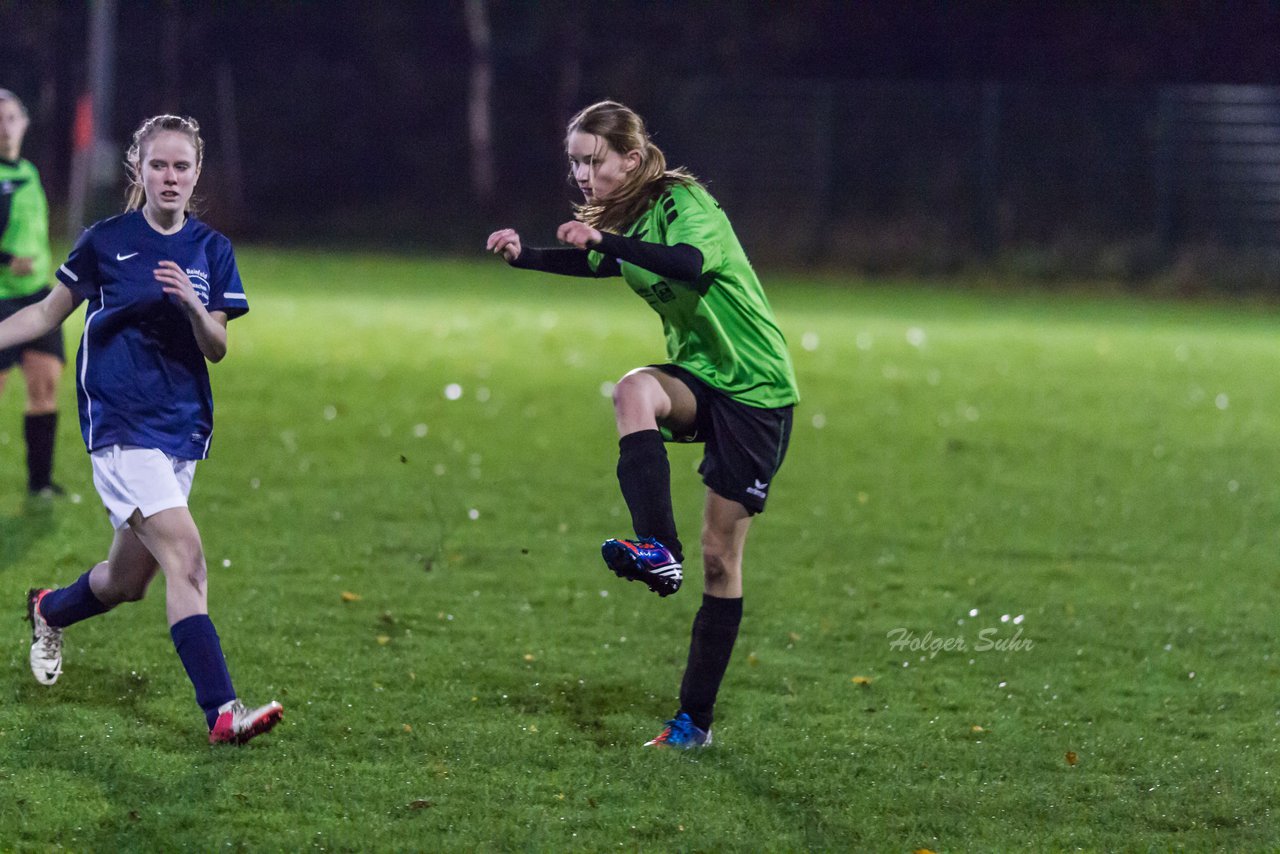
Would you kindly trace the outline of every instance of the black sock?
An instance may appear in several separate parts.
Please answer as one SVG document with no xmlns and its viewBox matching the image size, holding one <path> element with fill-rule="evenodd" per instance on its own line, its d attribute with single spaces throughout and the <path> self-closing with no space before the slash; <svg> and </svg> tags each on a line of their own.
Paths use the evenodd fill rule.
<svg viewBox="0 0 1280 854">
<path fill-rule="evenodd" d="M 56 433 L 57 412 L 35 415 L 29 414 L 25 416 L 24 429 L 27 450 L 28 490 L 34 492 L 51 485 L 51 476 Z"/>
<path fill-rule="evenodd" d="M 632 515 L 633 527 L 638 538 L 653 537 L 670 549 L 677 560 L 683 562 L 682 546 L 678 537 L 673 514 L 670 487 L 670 468 L 661 432 L 657 430 L 643 430 L 620 437 L 620 455 L 617 467 L 617 475 L 624 499 Z"/>
<path fill-rule="evenodd" d="M 742 615 L 743 598 L 721 598 L 704 594 L 702 605 L 694 619 L 688 661 L 680 689 L 680 710 L 688 714 L 696 726 L 709 731 L 713 721 L 713 713 L 716 697 L 735 644 Z"/>
</svg>

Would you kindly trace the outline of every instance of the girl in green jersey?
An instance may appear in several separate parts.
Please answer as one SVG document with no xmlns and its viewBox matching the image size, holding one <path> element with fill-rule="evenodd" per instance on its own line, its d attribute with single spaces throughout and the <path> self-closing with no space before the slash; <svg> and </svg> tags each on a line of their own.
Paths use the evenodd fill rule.
<svg viewBox="0 0 1280 854">
<path fill-rule="evenodd" d="M 669 465 L 663 441 L 704 442 L 705 449 L 699 472 L 707 488 L 701 532 L 704 596 L 693 624 L 691 644 L 676 714 L 648 745 L 691 748 L 709 745 L 716 697 L 735 642 L 742 613 L 742 556 L 751 519 L 763 510 L 772 481 L 785 455 L 798 393 L 787 347 L 761 286 L 718 202 L 684 169 L 668 169 L 663 153 L 650 141 L 641 117 L 623 105 L 608 100 L 585 108 L 569 122 L 566 144 L 571 179 L 585 196 L 573 220 L 560 225 L 556 236 L 564 248 L 538 249 L 524 246 L 518 233 L 508 228 L 491 233 L 486 248 L 516 267 L 576 276 L 619 276 L 660 315 L 666 339 L 667 362 L 633 369 L 615 384 L 613 400 L 620 451 L 617 473 L 637 539 L 609 539 L 601 547 L 606 566 L 622 578 L 641 581 L 663 597 L 681 587 L 684 556 L 672 509 Z"/>
<path fill-rule="evenodd" d="M 20 158 L 22 142 L 30 120 L 21 99 L 8 90 L 0 89 L 0 321 L 32 303 L 40 302 L 49 292 L 50 252 L 48 242 L 48 208 L 38 172 L 30 162 Z M 57 420 L 57 387 L 65 359 L 61 328 L 57 328 L 19 347 L 0 350 L 0 389 L 2 393 L 11 367 L 20 365 L 26 385 L 24 432 L 27 448 L 28 490 L 33 496 L 50 497 L 63 492 L 51 479 Z"/>
</svg>

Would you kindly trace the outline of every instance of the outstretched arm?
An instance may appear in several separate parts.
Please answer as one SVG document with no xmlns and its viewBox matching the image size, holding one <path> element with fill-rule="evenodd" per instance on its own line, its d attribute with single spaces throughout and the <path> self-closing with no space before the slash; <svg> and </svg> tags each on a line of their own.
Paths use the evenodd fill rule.
<svg viewBox="0 0 1280 854">
<path fill-rule="evenodd" d="M 41 302 L 25 307 L 0 323 L 0 350 L 16 346 L 39 337 L 56 328 L 67 318 L 80 301 L 65 285 L 58 284 Z"/>
<path fill-rule="evenodd" d="M 227 313 L 219 311 L 208 312 L 194 290 L 187 275 L 177 263 L 165 259 L 153 272 L 154 278 L 161 283 L 165 293 L 175 297 L 185 312 L 193 330 L 198 347 L 207 360 L 216 363 L 226 356 L 227 348 Z"/>
</svg>

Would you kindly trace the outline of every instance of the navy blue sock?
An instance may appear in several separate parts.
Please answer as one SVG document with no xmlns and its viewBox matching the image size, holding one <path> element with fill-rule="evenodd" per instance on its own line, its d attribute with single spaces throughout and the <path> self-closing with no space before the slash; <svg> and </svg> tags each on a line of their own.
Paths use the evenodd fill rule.
<svg viewBox="0 0 1280 854">
<path fill-rule="evenodd" d="M 742 615 L 742 598 L 717 598 L 704 593 L 702 604 L 694 620 L 687 666 L 680 689 L 680 710 L 689 714 L 694 724 L 704 730 L 709 730 L 713 721 L 713 712 L 718 692 L 736 640 Z"/>
<path fill-rule="evenodd" d="M 219 707 L 236 698 L 216 629 L 207 614 L 197 614 L 179 621 L 172 626 L 170 631 L 173 642 L 186 671 L 195 688 L 196 701 L 205 713 L 209 728 L 212 729 L 217 719 Z"/>
<path fill-rule="evenodd" d="M 64 628 L 75 623 L 106 612 L 111 609 L 96 598 L 90 587 L 89 580 L 90 572 L 85 572 L 70 586 L 54 590 L 44 596 L 40 603 L 40 614 L 51 627 Z"/>
<path fill-rule="evenodd" d="M 619 443 L 620 453 L 617 469 L 617 475 L 624 499 L 631 513 L 635 532 L 641 538 L 654 537 L 671 551 L 678 561 L 683 561 L 682 545 L 674 521 L 670 484 L 670 468 L 661 432 L 657 430 L 642 430 L 621 437 Z"/>
</svg>

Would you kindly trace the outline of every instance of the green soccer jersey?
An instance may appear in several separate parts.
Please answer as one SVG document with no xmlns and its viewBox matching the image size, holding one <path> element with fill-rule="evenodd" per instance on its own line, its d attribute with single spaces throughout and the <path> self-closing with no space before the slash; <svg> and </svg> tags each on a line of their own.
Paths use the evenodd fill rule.
<svg viewBox="0 0 1280 854">
<path fill-rule="evenodd" d="M 627 231 L 625 237 L 672 246 L 686 243 L 702 252 L 702 273 L 692 282 L 669 281 L 645 269 L 623 261 L 619 262 L 624 280 L 662 317 L 669 360 L 741 403 L 762 408 L 775 408 L 795 404 L 799 398 L 793 366 L 782 334 L 761 285 L 721 207 L 705 188 L 692 182 L 672 185 Z M 593 269 L 597 268 L 604 256 L 593 250 L 588 257 Z"/>
<path fill-rule="evenodd" d="M 48 211 L 47 202 L 36 168 L 27 160 L 8 161 L 0 158 L 0 299 L 11 299 L 30 295 L 45 287 L 49 280 L 51 261 L 48 239 Z M 16 276 L 8 262 L 15 257 L 34 258 L 32 273 Z"/>
</svg>

